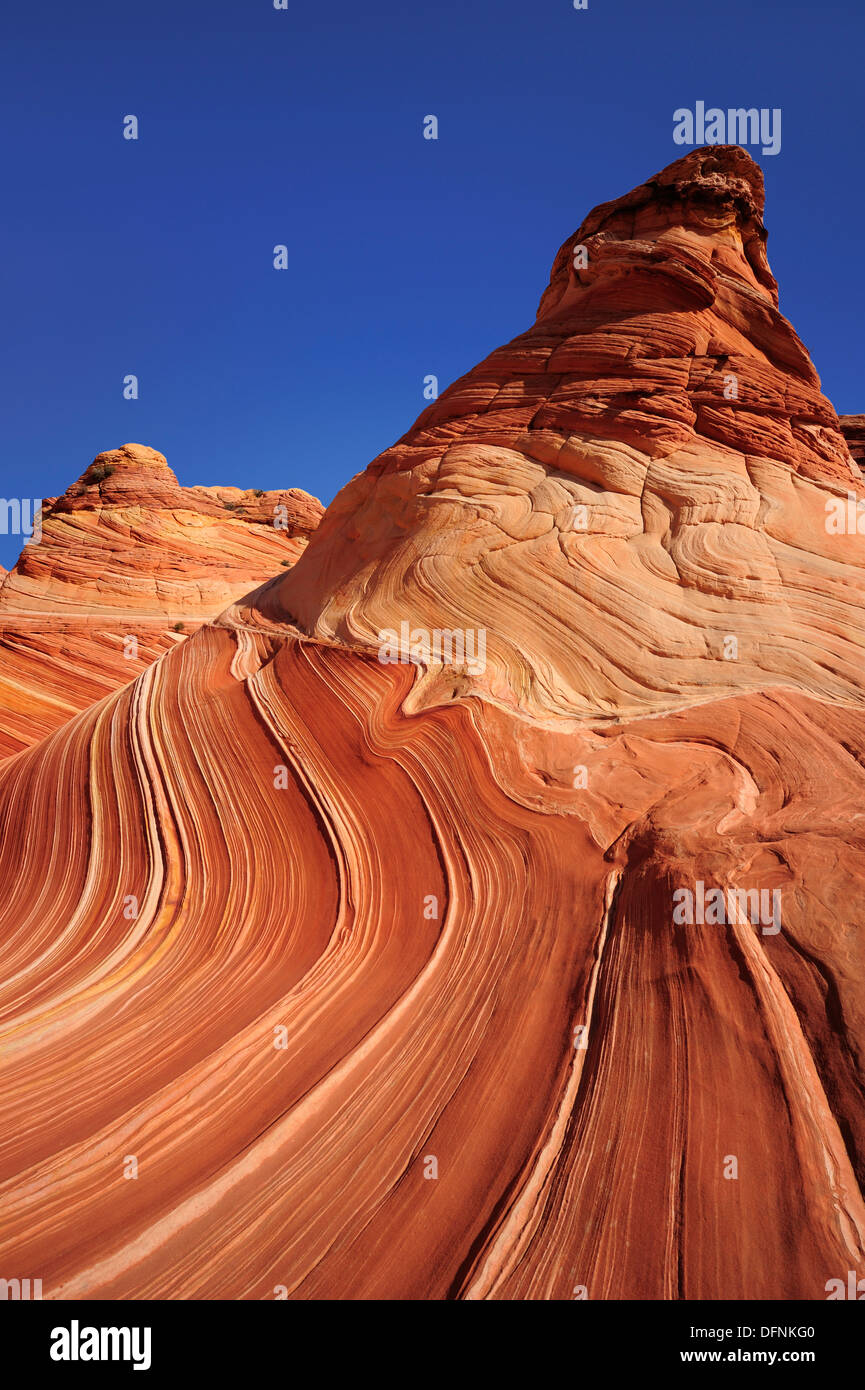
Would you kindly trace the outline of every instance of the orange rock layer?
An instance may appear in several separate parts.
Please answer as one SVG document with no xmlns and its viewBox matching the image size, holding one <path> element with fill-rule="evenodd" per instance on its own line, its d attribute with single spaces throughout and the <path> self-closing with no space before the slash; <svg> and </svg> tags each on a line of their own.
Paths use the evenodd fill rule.
<svg viewBox="0 0 865 1390">
<path fill-rule="evenodd" d="M 0 584 L 0 757 L 19 751 L 141 672 L 147 665 L 237 598 L 297 559 L 323 511 L 317 500 L 298 490 L 279 492 L 243 491 L 237 488 L 181 487 L 162 454 L 144 446 L 130 444 L 100 455 L 63 497 L 44 502 L 41 535 L 25 545 L 18 562 Z"/>
<path fill-rule="evenodd" d="M 839 416 L 841 427 L 851 453 L 860 470 L 865 470 L 865 416 L 859 415 Z"/>
<path fill-rule="evenodd" d="M 43 1279 L 46 1298 L 825 1299 L 827 1281 L 865 1275 L 863 930 L 865 723 L 860 635 L 865 538 L 829 531 L 825 521 L 859 476 L 805 351 L 780 313 L 765 257 L 760 172 L 740 149 L 695 152 L 619 202 L 596 210 L 558 256 L 536 326 L 444 393 L 407 436 L 336 498 L 295 568 L 229 609 L 119 692 L 4 766 L 0 780 L 0 979 L 0 1267 Z M 485 627 L 487 663 L 378 660 L 381 630 Z M 756 920 L 735 906 L 726 923 L 677 919 L 675 901 L 699 883 L 780 901 L 780 913 Z M 587 269 L 574 270 L 573 245 L 586 245 Z"/>
</svg>

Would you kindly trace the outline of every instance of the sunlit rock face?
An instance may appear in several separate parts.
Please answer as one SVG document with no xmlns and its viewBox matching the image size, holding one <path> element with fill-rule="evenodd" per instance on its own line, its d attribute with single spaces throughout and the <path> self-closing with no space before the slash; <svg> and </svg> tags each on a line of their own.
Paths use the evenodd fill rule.
<svg viewBox="0 0 865 1390">
<path fill-rule="evenodd" d="M 865 470 L 865 415 L 843 415 L 838 418 L 850 451 L 860 471 Z"/>
<path fill-rule="evenodd" d="M 63 497 L 43 501 L 41 524 L 0 586 L 0 757 L 37 741 L 72 715 L 132 679 L 159 655 L 181 641 L 202 622 L 297 559 L 323 511 L 317 500 L 296 489 L 283 492 L 244 491 L 229 487 L 181 487 L 162 454 L 145 446 L 130 444 L 100 455 Z"/>
<path fill-rule="evenodd" d="M 558 255 L 536 325 L 448 390 L 405 437 L 339 494 L 295 567 L 230 607 L 124 687 L 0 769 L 0 1265 L 43 1277 L 45 1298 L 825 1299 L 832 1281 L 865 1276 L 865 1115 L 862 1108 L 865 735 L 858 471 L 804 349 L 780 313 L 765 254 L 760 173 L 741 149 L 699 150 L 588 219 Z M 460 629 L 465 650 L 439 661 L 431 633 Z M 407 622 L 410 660 L 391 649 Z"/>
<path fill-rule="evenodd" d="M 505 705 L 543 716 L 618 716 L 659 711 L 773 684 L 850 700 L 858 689 L 864 654 L 849 566 L 862 564 L 860 544 L 826 534 L 826 505 L 860 477 L 806 351 L 777 306 L 777 289 L 766 260 L 762 176 L 750 157 L 736 146 L 691 153 L 633 192 L 592 212 L 560 249 L 534 325 L 442 393 L 405 436 L 339 494 L 302 562 L 283 582 L 278 599 L 306 632 L 375 650 L 379 631 L 398 627 L 487 629 L 487 671 L 474 685 Z M 728 633 L 738 638 L 738 660 L 724 658 Z"/>
</svg>

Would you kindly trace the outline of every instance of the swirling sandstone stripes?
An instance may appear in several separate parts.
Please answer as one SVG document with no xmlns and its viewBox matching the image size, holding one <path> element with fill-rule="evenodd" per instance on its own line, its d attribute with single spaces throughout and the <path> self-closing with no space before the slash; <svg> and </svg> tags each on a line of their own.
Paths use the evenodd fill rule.
<svg viewBox="0 0 865 1390">
<path fill-rule="evenodd" d="M 536 327 L 445 393 L 410 434 L 337 497 L 300 558 L 112 693 L 4 765 L 0 774 L 0 1266 L 42 1277 L 47 1298 L 301 1299 L 824 1298 L 827 1279 L 865 1274 L 862 893 L 865 874 L 861 538 L 827 531 L 824 502 L 854 486 L 855 465 L 802 346 L 782 317 L 765 255 L 760 175 L 741 150 L 697 151 L 583 223 L 589 270 L 574 274 L 569 241 L 557 259 Z M 485 626 L 487 669 L 378 661 L 378 632 L 406 621 L 422 627 Z M 768 934 L 739 912 L 719 926 L 674 920 L 674 894 L 697 881 L 782 894 L 783 929 Z M 555 522 L 564 506 L 588 497 L 594 509 L 584 536 Z M 734 409 L 718 387 L 732 362 L 742 391 Z M 737 636 L 739 660 L 727 660 L 718 643 Z"/>
</svg>

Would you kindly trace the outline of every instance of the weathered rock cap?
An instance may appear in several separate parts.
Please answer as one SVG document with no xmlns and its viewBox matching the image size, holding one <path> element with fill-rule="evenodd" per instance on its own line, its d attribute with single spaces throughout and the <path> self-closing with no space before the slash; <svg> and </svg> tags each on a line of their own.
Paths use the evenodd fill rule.
<svg viewBox="0 0 865 1390">
<path fill-rule="evenodd" d="M 554 261 L 549 284 L 540 301 L 538 319 L 557 309 L 574 275 L 572 260 L 575 245 L 587 244 L 590 260 L 609 259 L 616 243 L 631 242 L 639 252 L 666 242 L 666 252 L 653 251 L 654 260 L 672 259 L 671 236 L 688 239 L 688 252 L 710 259 L 712 245 L 729 272 L 738 260 L 741 274 L 769 298 L 774 308 L 778 307 L 778 286 L 766 259 L 767 234 L 763 221 L 765 194 L 762 170 L 742 147 L 731 145 L 712 145 L 693 150 L 623 196 L 595 207 L 560 249 Z M 681 261 L 687 256 L 685 245 L 678 245 L 675 258 Z"/>
<path fill-rule="evenodd" d="M 177 507 L 181 503 L 182 491 L 177 479 L 162 453 L 148 446 L 136 443 L 126 443 L 118 448 L 98 454 L 77 481 L 70 486 L 54 506 L 58 512 L 74 509 L 83 500 L 91 506 L 97 494 L 100 502 L 131 505 L 145 502 L 151 506 Z"/>
<path fill-rule="evenodd" d="M 733 145 L 711 145 L 693 150 L 623 196 L 594 208 L 586 217 L 580 230 L 587 235 L 597 232 L 619 213 L 629 211 L 636 214 L 643 206 L 654 205 L 690 210 L 691 215 L 687 220 L 728 222 L 732 216 L 740 226 L 762 223 L 765 201 L 764 179 L 760 168 L 743 147 Z"/>
</svg>

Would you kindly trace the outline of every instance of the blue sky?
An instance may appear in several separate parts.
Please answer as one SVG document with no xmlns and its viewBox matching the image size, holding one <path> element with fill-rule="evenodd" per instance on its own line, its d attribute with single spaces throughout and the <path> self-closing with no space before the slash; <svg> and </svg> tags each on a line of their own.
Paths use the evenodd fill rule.
<svg viewBox="0 0 865 1390">
<path fill-rule="evenodd" d="M 98 453 L 132 439 L 162 450 L 181 482 L 305 488 L 328 502 L 345 482 L 405 431 L 423 407 L 423 377 L 434 372 L 442 388 L 532 321 L 555 251 L 594 204 L 618 196 L 685 152 L 672 141 L 674 109 L 693 105 L 782 108 L 782 147 L 775 157 L 753 152 L 766 173 L 770 261 L 781 286 L 781 306 L 810 350 L 826 392 L 840 412 L 865 412 L 862 247 L 865 196 L 862 87 L 865 13 L 860 0 L 838 5 L 742 0 L 721 4 L 595 0 L 578 12 L 570 0 L 452 0 L 448 3 L 325 0 L 274 10 L 272 0 L 175 0 L 135 5 L 17 1 L 0 19 L 0 119 L 3 177 L 0 272 L 4 302 L 0 495 L 47 496 L 64 491 Z M 13 564 L 21 539 L 0 536 L 0 563 Z M 139 400 L 122 399 L 125 374 L 139 376 Z M 288 246 L 289 269 L 273 270 L 273 245 Z M 423 117 L 439 117 L 439 140 L 422 139 Z M 121 137 L 126 114 L 139 118 L 139 140 Z"/>
</svg>

